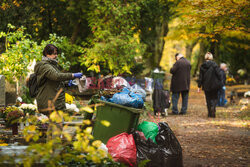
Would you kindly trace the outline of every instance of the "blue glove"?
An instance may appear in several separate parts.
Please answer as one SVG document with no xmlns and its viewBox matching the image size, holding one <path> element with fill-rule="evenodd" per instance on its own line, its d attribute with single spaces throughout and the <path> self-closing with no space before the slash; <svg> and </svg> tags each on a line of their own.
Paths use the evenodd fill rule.
<svg viewBox="0 0 250 167">
<path fill-rule="evenodd" d="M 70 80 L 69 79 L 68 86 L 70 87 L 74 84 L 72 82 L 74 81 Z"/>
<path fill-rule="evenodd" d="M 74 78 L 80 78 L 84 75 L 81 73 L 74 73 L 73 76 L 74 74 Z"/>
</svg>

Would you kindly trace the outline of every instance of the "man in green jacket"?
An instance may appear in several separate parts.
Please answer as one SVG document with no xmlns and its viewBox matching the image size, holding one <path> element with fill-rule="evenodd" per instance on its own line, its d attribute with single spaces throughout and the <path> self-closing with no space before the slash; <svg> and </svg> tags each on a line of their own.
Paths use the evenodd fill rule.
<svg viewBox="0 0 250 167">
<path fill-rule="evenodd" d="M 65 73 L 61 72 L 61 68 L 58 64 L 57 58 L 58 52 L 58 48 L 51 44 L 49 44 L 44 48 L 43 53 L 44 57 L 43 55 L 42 61 L 38 62 L 35 66 L 35 67 L 34 71 L 37 76 L 37 82 L 39 86 L 38 91 L 38 93 L 36 97 L 38 109 L 41 112 L 47 115 L 48 115 L 50 111 L 55 110 L 64 110 L 66 109 L 65 102 L 65 93 L 64 89 L 66 84 L 65 85 L 65 81 L 71 80 L 75 78 L 80 78 L 84 75 L 81 73 Z M 60 89 L 61 90 L 62 90 L 54 102 L 53 101 Z"/>
</svg>

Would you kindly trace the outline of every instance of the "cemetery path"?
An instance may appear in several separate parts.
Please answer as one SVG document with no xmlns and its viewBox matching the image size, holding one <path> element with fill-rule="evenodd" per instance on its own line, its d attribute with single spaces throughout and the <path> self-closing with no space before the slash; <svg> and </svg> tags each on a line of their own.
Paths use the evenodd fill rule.
<svg viewBox="0 0 250 167">
<path fill-rule="evenodd" d="M 241 112 L 240 110 L 241 106 L 237 105 L 230 105 L 226 107 L 217 107 L 216 118 L 208 118 L 205 100 L 205 96 L 203 92 L 197 94 L 197 85 L 193 82 L 190 89 L 188 112 L 186 115 L 171 115 L 171 108 L 167 117 L 163 118 L 155 118 L 156 121 L 163 121 L 168 123 L 174 132 L 182 147 L 183 151 L 183 159 L 184 167 L 211 167 L 224 166 L 228 167 L 237 166 L 244 167 L 250 165 L 250 121 L 249 119 L 250 111 Z M 152 121 L 147 117 L 143 117 L 144 120 Z M 182 104 L 180 100 L 178 104 Z"/>
</svg>

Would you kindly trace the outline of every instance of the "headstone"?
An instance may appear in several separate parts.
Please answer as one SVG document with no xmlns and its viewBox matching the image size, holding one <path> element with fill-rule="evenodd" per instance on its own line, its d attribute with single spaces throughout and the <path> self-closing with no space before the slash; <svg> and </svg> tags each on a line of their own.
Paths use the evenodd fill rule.
<svg viewBox="0 0 250 167">
<path fill-rule="evenodd" d="M 6 103 L 5 98 L 6 100 L 5 95 L 5 76 L 4 75 L 0 75 L 0 107 L 4 107 Z"/>
</svg>

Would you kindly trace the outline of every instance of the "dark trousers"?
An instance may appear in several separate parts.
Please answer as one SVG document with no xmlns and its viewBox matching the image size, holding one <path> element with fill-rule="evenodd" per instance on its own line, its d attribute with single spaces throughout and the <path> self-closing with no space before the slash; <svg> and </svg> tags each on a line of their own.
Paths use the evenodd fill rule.
<svg viewBox="0 0 250 167">
<path fill-rule="evenodd" d="M 207 104 L 208 113 L 208 117 L 213 117 L 215 118 L 216 111 L 216 107 L 218 98 L 218 90 L 215 90 L 211 91 L 205 91 L 206 102 Z"/>
<path fill-rule="evenodd" d="M 178 114 L 178 102 L 180 94 L 181 94 L 182 98 L 182 105 L 180 114 L 186 114 L 188 106 L 188 98 L 189 92 L 188 90 L 186 91 L 176 92 L 172 92 L 172 111 L 174 114 Z"/>
</svg>

